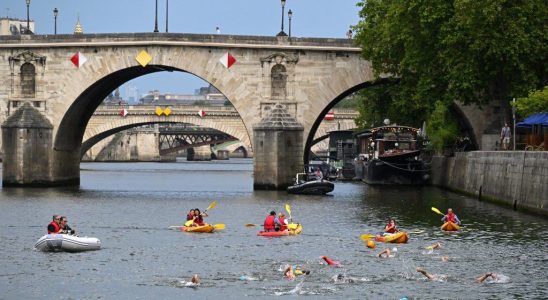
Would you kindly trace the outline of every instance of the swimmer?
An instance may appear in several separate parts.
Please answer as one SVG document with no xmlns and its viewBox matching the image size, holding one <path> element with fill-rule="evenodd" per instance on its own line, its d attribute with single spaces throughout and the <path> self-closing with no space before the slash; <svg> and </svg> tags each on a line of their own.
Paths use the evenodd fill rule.
<svg viewBox="0 0 548 300">
<path fill-rule="evenodd" d="M 430 250 L 439 249 L 441 248 L 441 244 L 439 242 L 437 243 L 436 243 L 432 245 L 426 247 L 426 249 Z"/>
<path fill-rule="evenodd" d="M 321 256 L 320 258 L 325 260 L 325 262 L 329 265 L 331 265 L 339 267 L 341 266 L 341 263 L 338 261 L 331 260 L 329 257 L 325 256 Z"/>
<path fill-rule="evenodd" d="M 347 276 L 343 274 L 338 274 L 333 277 L 332 278 L 332 279 L 334 283 L 354 283 L 355 281 L 355 279 L 351 277 Z"/>
<path fill-rule="evenodd" d="M 485 274 L 484 274 L 477 278 L 476 277 L 476 282 L 481 283 L 483 283 L 486 279 L 490 277 L 495 281 L 497 280 L 497 277 L 495 273 L 490 272 Z"/>
<path fill-rule="evenodd" d="M 200 283 L 200 278 L 198 274 L 194 274 L 191 280 L 192 283 L 196 285 L 199 285 Z"/>
<path fill-rule="evenodd" d="M 418 268 L 417 266 L 416 271 L 422 274 L 429 280 L 434 280 L 434 275 L 428 273 L 424 270 L 419 267 Z"/>
<path fill-rule="evenodd" d="M 441 256 L 441 261 L 444 262 L 448 262 L 449 261 L 449 257 L 447 256 Z"/>
<path fill-rule="evenodd" d="M 284 276 L 289 280 L 294 280 L 296 276 L 294 273 L 293 268 L 291 265 L 286 265 L 284 271 Z"/>
<path fill-rule="evenodd" d="M 391 253 L 390 249 L 386 248 L 388 249 L 385 249 L 381 252 L 378 254 L 379 259 L 380 258 L 387 258 L 391 257 Z"/>
</svg>

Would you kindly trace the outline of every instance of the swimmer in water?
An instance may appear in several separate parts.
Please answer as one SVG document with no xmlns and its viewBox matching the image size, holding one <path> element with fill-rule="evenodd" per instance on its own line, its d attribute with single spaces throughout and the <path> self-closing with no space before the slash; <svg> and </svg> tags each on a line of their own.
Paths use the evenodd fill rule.
<svg viewBox="0 0 548 300">
<path fill-rule="evenodd" d="M 388 249 L 385 249 L 381 252 L 378 254 L 379 259 L 380 258 L 387 258 L 391 257 L 391 253 L 390 249 L 386 248 Z"/>
<path fill-rule="evenodd" d="M 284 276 L 289 280 L 294 280 L 296 276 L 294 273 L 293 268 L 291 265 L 286 265 L 284 271 Z"/>
<path fill-rule="evenodd" d="M 338 261 L 333 260 L 326 256 L 321 256 L 320 258 L 325 260 L 325 262 L 329 265 L 331 265 L 339 267 L 341 266 L 341 263 Z"/>
<path fill-rule="evenodd" d="M 434 275 L 433 275 L 429 273 L 428 273 L 424 270 L 419 267 L 417 267 L 416 270 L 418 272 L 425 276 L 428 280 L 434 280 Z"/>
<path fill-rule="evenodd" d="M 441 248 L 441 244 L 439 242 L 437 243 L 436 243 L 432 245 L 426 247 L 426 249 L 430 250 L 439 249 Z"/>
<path fill-rule="evenodd" d="M 441 261 L 444 262 L 448 262 L 449 261 L 449 257 L 447 256 L 441 256 Z"/>
<path fill-rule="evenodd" d="M 335 276 L 331 279 L 335 282 L 333 283 L 354 283 L 355 281 L 355 279 L 351 277 L 341 274 L 339 274 Z"/>
<path fill-rule="evenodd" d="M 483 283 L 486 279 L 490 277 L 495 281 L 497 280 L 497 277 L 495 273 L 489 272 L 490 273 L 486 273 L 481 276 L 477 278 L 476 277 L 476 282 L 481 283 Z"/>
<path fill-rule="evenodd" d="M 200 283 L 200 278 L 198 274 L 194 274 L 191 280 L 192 283 L 196 285 L 199 285 Z"/>
</svg>

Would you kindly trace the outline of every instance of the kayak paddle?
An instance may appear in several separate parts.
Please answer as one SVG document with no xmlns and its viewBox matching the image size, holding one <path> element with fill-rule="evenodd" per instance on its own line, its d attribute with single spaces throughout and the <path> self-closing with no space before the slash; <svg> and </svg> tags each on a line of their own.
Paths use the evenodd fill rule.
<svg viewBox="0 0 548 300">
<path fill-rule="evenodd" d="M 213 225 L 216 230 L 221 230 L 225 229 L 225 224 L 215 224 Z"/>
<path fill-rule="evenodd" d="M 361 236 L 360 234 L 360 239 L 364 241 L 370 240 L 371 239 L 375 237 L 375 235 L 369 234 L 362 234 Z"/>
<path fill-rule="evenodd" d="M 289 204 L 287 202 L 285 205 L 285 208 L 289 215 L 289 218 L 292 219 L 291 212 L 291 208 Z"/>
<path fill-rule="evenodd" d="M 184 226 L 188 226 L 187 227 L 192 225 L 194 221 L 195 220 L 189 220 L 185 222 Z"/>
<path fill-rule="evenodd" d="M 215 208 L 217 203 L 215 202 L 217 201 L 213 201 L 204 211 L 205 214 L 209 209 L 211 209 Z"/>
<path fill-rule="evenodd" d="M 444 216 L 444 214 L 440 212 L 437 208 L 433 207 L 432 206 L 431 210 L 436 213 L 440 215 Z"/>
<path fill-rule="evenodd" d="M 247 223 L 249 224 L 245 224 L 245 227 L 254 227 L 258 225 L 249 223 Z"/>
</svg>

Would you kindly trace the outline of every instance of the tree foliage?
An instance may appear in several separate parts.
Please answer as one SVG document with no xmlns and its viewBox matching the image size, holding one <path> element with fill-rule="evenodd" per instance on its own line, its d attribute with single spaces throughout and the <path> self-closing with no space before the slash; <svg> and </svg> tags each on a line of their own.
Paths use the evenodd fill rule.
<svg viewBox="0 0 548 300">
<path fill-rule="evenodd" d="M 482 104 L 496 100 L 506 108 L 511 97 L 525 96 L 528 91 L 541 88 L 547 84 L 546 71 L 548 67 L 546 56 L 548 52 L 548 25 L 546 21 L 548 2 L 544 0 L 454 0 L 438 1 L 416 0 L 362 0 L 358 4 L 361 8 L 360 21 L 354 28 L 356 32 L 355 40 L 362 48 L 363 57 L 370 61 L 377 76 L 383 77 L 388 74 L 400 79 L 399 83 L 389 88 L 372 89 L 364 93 L 364 109 L 373 108 L 378 112 L 364 112 L 364 119 L 366 114 L 393 114 L 406 120 L 413 114 L 420 123 L 434 110 L 436 101 L 441 101 L 447 105 L 456 100 L 466 104 L 473 103 Z"/>
<path fill-rule="evenodd" d="M 459 129 L 458 124 L 449 111 L 445 103 L 438 101 L 435 105 L 435 109 L 431 114 L 428 121 L 426 131 L 430 141 L 430 146 L 437 151 L 441 151 L 448 147 L 452 147 L 455 140 L 459 134 Z"/>
<path fill-rule="evenodd" d="M 515 103 L 516 111 L 520 116 L 525 117 L 535 113 L 544 112 L 548 112 L 548 86 L 546 86 L 541 90 L 531 92 L 528 97 L 522 98 L 518 98 Z"/>
</svg>

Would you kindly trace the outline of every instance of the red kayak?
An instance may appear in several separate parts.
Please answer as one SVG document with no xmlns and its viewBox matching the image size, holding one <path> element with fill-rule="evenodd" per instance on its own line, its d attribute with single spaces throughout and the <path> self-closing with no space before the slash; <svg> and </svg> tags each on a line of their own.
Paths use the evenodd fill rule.
<svg viewBox="0 0 548 300">
<path fill-rule="evenodd" d="M 288 230 L 283 230 L 285 231 L 271 231 L 265 232 L 267 231 L 261 231 L 256 234 L 260 236 L 275 237 L 291 235 L 290 234 Z"/>
</svg>

